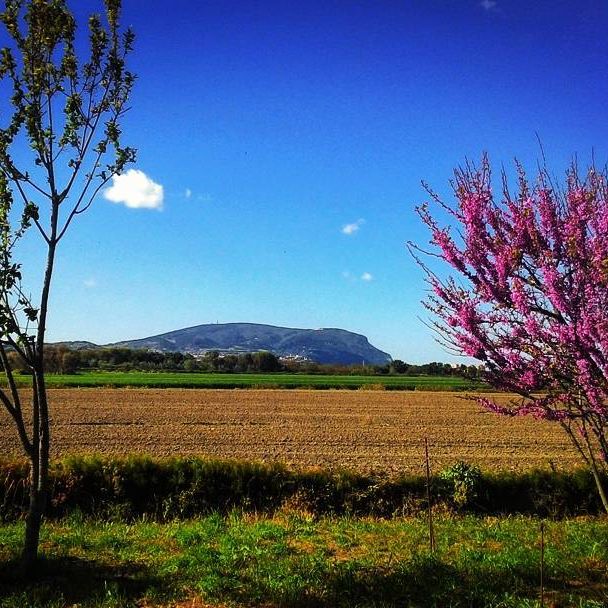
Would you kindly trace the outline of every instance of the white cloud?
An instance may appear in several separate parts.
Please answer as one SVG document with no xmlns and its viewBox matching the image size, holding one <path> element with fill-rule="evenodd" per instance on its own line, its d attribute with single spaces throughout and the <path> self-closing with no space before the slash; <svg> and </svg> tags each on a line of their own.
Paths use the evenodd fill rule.
<svg viewBox="0 0 608 608">
<path fill-rule="evenodd" d="M 487 11 L 491 11 L 497 8 L 497 0 L 481 0 L 480 5 L 481 7 Z"/>
<path fill-rule="evenodd" d="M 365 222 L 363 219 L 360 219 L 355 222 L 347 224 L 342 227 L 341 232 L 346 235 L 352 235 L 356 233 Z"/>
<path fill-rule="evenodd" d="M 364 272 L 360 277 L 362 281 L 364 281 L 369 282 L 373 280 L 373 276 L 372 274 L 368 272 Z"/>
<path fill-rule="evenodd" d="M 130 169 L 121 175 L 114 175 L 112 178 L 112 186 L 105 190 L 103 195 L 105 199 L 115 203 L 121 203 L 130 208 L 141 208 L 161 210 L 163 206 L 164 194 L 163 186 L 156 183 L 151 179 L 141 170 Z"/>
<path fill-rule="evenodd" d="M 93 278 L 89 278 L 83 281 L 83 283 L 84 287 L 89 289 L 94 288 L 97 286 L 97 283 L 95 279 Z"/>
<path fill-rule="evenodd" d="M 184 195 L 186 199 L 190 199 L 192 196 L 192 191 L 190 188 L 186 188 L 184 194 Z"/>
</svg>

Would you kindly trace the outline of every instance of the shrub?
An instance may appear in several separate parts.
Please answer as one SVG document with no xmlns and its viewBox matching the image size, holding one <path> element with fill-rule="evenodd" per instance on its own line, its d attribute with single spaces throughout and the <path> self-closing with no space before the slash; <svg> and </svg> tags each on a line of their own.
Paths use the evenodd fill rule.
<svg viewBox="0 0 608 608">
<path fill-rule="evenodd" d="M 473 506 L 479 494 L 482 482 L 482 475 L 481 470 L 477 467 L 464 462 L 459 462 L 440 472 L 439 477 L 443 484 L 444 491 L 447 489 L 449 499 L 457 509 L 461 509 Z"/>
</svg>

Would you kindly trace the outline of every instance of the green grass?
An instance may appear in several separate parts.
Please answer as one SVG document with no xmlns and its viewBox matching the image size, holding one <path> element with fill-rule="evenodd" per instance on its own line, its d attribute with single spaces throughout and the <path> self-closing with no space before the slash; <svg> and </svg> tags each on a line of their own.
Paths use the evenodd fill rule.
<svg viewBox="0 0 608 608">
<path fill-rule="evenodd" d="M 448 517 L 436 519 L 437 552 L 429 556 L 425 519 L 387 520 L 343 518 L 315 518 L 292 507 L 271 518 L 233 514 L 165 524 L 143 522 L 132 524 L 92 521 L 76 517 L 43 526 L 42 544 L 46 557 L 37 581 L 26 582 L 14 572 L 23 524 L 8 524 L 0 527 L 0 607 L 58 608 L 64 606 L 109 608 L 164 605 L 184 599 L 184 606 L 197 606 L 192 600 L 199 597 L 213 605 L 262 607 L 395 607 L 415 606 L 520 608 L 539 606 L 539 519 L 522 517 L 502 518 Z M 545 555 L 546 605 L 598 608 L 608 604 L 608 520 L 599 518 L 547 522 Z"/>
<path fill-rule="evenodd" d="M 419 376 L 387 376 L 331 375 L 281 373 L 252 374 L 163 372 L 105 372 L 95 371 L 68 375 L 50 374 L 46 376 L 48 387 L 146 387 L 169 388 L 300 388 L 323 389 L 356 389 L 368 387 L 374 388 L 383 387 L 390 390 L 472 390 L 482 385 L 459 377 Z M 23 376 L 18 380 L 24 384 L 28 383 L 29 378 Z"/>
</svg>

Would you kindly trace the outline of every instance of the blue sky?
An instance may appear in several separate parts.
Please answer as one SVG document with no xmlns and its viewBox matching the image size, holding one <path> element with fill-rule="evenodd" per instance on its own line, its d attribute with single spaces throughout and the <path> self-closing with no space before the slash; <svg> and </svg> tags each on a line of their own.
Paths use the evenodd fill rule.
<svg viewBox="0 0 608 608">
<path fill-rule="evenodd" d="M 247 321 L 297 327 L 339 327 L 365 334 L 374 345 L 405 361 L 454 360 L 437 345 L 423 321 L 424 278 L 404 248 L 407 240 L 423 243 L 426 237 L 413 208 L 427 198 L 419 182 L 424 179 L 447 197 L 452 169 L 466 158 L 476 159 L 486 150 L 497 170 L 517 157 L 533 170 L 539 154 L 536 132 L 542 139 L 550 168 L 560 176 L 575 153 L 584 165 L 593 151 L 599 165 L 607 161 L 608 43 L 608 4 L 603 1 L 436 0 L 250 1 L 124 0 L 123 23 L 133 25 L 137 38 L 130 66 L 139 76 L 124 129 L 124 140 L 138 149 L 137 169 L 163 188 L 162 210 L 129 207 L 100 198 L 73 226 L 60 251 L 51 302 L 48 340 L 88 339 L 98 343 L 141 337 L 201 323 Z M 100 2 L 78 1 L 78 15 L 99 9 Z M 33 245 L 23 254 L 30 265 L 38 259 Z"/>
</svg>

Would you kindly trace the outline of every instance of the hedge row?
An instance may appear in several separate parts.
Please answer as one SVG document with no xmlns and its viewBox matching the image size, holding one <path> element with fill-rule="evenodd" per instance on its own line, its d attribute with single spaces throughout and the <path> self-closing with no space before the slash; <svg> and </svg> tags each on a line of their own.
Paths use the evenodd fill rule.
<svg viewBox="0 0 608 608">
<path fill-rule="evenodd" d="M 422 476 L 406 476 L 396 479 L 367 476 L 345 471 L 295 470 L 279 464 L 183 457 L 164 459 L 136 456 L 122 458 L 91 456 L 78 456 L 55 461 L 52 466 L 52 498 L 49 502 L 47 516 L 55 518 L 78 512 L 88 515 L 126 519 L 146 517 L 162 520 L 192 517 L 218 511 L 225 512 L 236 508 L 248 511 L 269 513 L 287 507 L 304 509 L 314 514 L 346 514 L 383 517 L 417 514 L 426 507 L 426 479 Z M 431 479 L 432 501 L 439 508 L 497 515 L 523 513 L 549 517 L 558 517 L 600 513 L 602 508 L 592 476 L 584 469 L 566 472 L 534 471 L 523 473 L 484 473 L 463 463 L 459 463 Z M 27 505 L 27 467 L 24 463 L 0 461 L 0 518 L 13 519 L 23 516 Z"/>
</svg>

